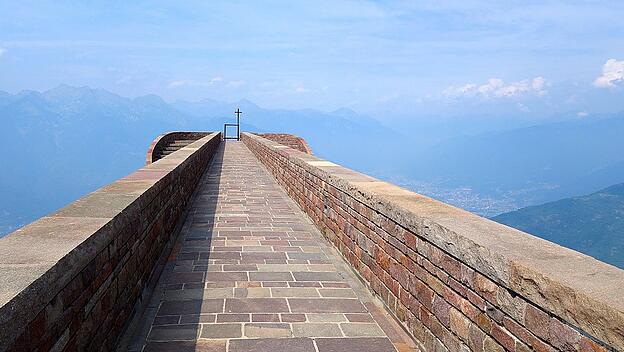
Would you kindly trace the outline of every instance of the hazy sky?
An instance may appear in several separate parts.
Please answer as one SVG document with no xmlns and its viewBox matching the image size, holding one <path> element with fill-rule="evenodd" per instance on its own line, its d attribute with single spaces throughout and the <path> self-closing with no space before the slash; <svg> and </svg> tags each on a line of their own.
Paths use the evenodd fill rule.
<svg viewBox="0 0 624 352">
<path fill-rule="evenodd" d="M 502 100 L 507 108 L 519 112 L 539 111 L 545 104 L 558 111 L 578 111 L 579 116 L 596 111 L 615 111 L 624 109 L 624 1 L 613 0 L 595 1 L 470 1 L 374 1 L 14 1 L 0 0 L 0 90 L 15 92 L 24 89 L 44 90 L 62 83 L 104 88 L 123 95 L 134 96 L 155 93 L 169 100 L 210 98 L 230 101 L 246 98 L 266 107 L 335 109 L 344 105 L 363 112 L 410 111 L 441 105 L 499 104 Z"/>
</svg>

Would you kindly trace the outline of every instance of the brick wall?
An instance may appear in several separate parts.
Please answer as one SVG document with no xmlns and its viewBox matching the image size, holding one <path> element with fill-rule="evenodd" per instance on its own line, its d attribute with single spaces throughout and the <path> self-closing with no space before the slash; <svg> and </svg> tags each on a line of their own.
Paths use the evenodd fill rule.
<svg viewBox="0 0 624 352">
<path fill-rule="evenodd" d="M 141 305 L 142 294 L 163 252 L 173 244 L 176 223 L 220 141 L 220 135 L 215 132 L 170 155 L 86 196 L 71 204 L 1 239 L 0 248 L 0 351 L 77 351 L 112 351 L 121 332 L 135 309 Z"/>
<path fill-rule="evenodd" d="M 421 345 L 424 351 L 593 351 L 624 350 L 624 271 L 573 251 L 461 210 L 306 154 L 279 145 L 266 139 L 245 132 L 241 138 L 331 242 L 335 245 L 387 307 Z"/>
<path fill-rule="evenodd" d="M 268 139 L 289 147 L 296 150 L 309 154 L 313 154 L 311 149 L 307 143 L 304 139 L 298 136 L 292 134 L 276 133 L 260 133 L 256 134 L 266 139 Z"/>
</svg>

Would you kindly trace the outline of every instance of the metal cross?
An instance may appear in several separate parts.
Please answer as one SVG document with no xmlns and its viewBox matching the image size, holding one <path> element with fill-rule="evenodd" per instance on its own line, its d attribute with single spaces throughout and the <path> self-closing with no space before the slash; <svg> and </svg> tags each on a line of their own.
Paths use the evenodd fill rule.
<svg viewBox="0 0 624 352">
<path fill-rule="evenodd" d="M 242 113 L 238 107 L 237 110 L 235 112 L 236 116 L 237 114 L 237 119 L 239 119 L 241 113 Z"/>
</svg>

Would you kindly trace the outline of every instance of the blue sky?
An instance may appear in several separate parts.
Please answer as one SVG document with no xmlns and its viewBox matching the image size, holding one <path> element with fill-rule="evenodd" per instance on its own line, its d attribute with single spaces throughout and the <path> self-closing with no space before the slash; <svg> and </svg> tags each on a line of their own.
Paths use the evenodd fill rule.
<svg viewBox="0 0 624 352">
<path fill-rule="evenodd" d="M 580 115 L 624 110 L 624 1 L 444 1 L 442 5 L 435 1 L 185 1 L 1 1 L 0 5 L 0 90 L 15 92 L 25 89 L 44 90 L 62 83 L 80 86 L 100 87 L 129 97 L 155 93 L 168 100 L 209 98 L 230 101 L 246 98 L 266 107 L 335 109 L 343 106 L 383 118 L 393 114 L 456 113 L 470 107 L 477 112 L 492 106 L 515 113 L 541 113 L 573 112 Z"/>
</svg>

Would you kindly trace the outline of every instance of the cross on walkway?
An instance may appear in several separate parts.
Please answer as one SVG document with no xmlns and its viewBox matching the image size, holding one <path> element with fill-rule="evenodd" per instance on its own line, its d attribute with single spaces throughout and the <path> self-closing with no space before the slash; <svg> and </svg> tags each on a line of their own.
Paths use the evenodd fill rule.
<svg viewBox="0 0 624 352">
<path fill-rule="evenodd" d="M 225 122 L 224 127 L 222 139 L 225 140 L 231 139 L 240 140 L 240 114 L 243 114 L 242 113 L 238 107 L 237 109 L 234 113 L 236 114 L 237 121 L 236 119 L 236 124 L 232 124 L 226 123 Z M 236 137 L 227 137 L 227 127 L 236 127 Z"/>
</svg>

